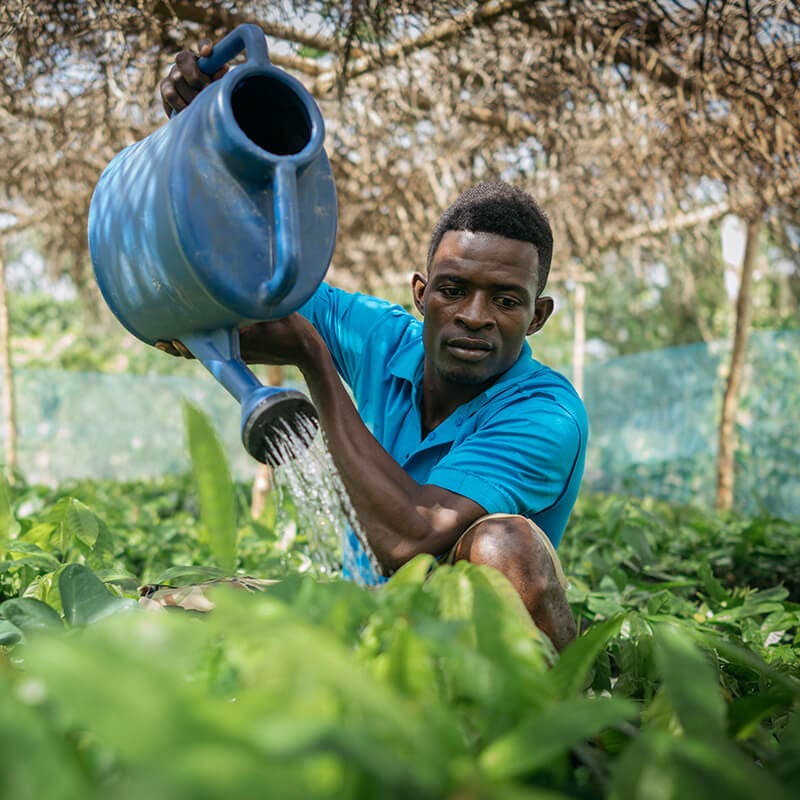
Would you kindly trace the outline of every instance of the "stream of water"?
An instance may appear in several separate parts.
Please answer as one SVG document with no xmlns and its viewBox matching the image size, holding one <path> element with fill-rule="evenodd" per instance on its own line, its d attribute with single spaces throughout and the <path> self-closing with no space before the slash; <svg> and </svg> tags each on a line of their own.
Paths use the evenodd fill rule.
<svg viewBox="0 0 800 800">
<path fill-rule="evenodd" d="M 376 576 L 382 575 L 380 566 L 369 545 L 341 478 L 326 445 L 322 431 L 307 417 L 302 416 L 291 425 L 282 420 L 280 429 L 267 438 L 267 447 L 273 459 L 283 464 L 274 471 L 275 483 L 281 502 L 286 495 L 290 496 L 296 511 L 298 533 L 306 536 L 307 552 L 313 572 L 322 576 L 338 575 L 343 572 L 362 585 L 374 583 L 359 565 L 359 555 L 353 545 L 351 533 L 355 536 Z"/>
</svg>

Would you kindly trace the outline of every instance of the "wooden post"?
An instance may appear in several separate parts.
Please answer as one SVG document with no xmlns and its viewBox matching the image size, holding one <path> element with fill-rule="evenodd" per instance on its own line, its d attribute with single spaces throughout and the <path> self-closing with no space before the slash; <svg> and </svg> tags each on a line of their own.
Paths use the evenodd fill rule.
<svg viewBox="0 0 800 800">
<path fill-rule="evenodd" d="M 258 519 L 263 513 L 267 497 L 273 485 L 273 469 L 265 464 L 261 464 L 259 468 L 253 486 L 251 498 L 251 515 L 252 519 Z M 282 386 L 284 378 L 284 371 L 282 366 L 270 364 L 267 368 L 267 382 L 272 386 Z"/>
<path fill-rule="evenodd" d="M 2 376 L 2 391 L 3 427 L 5 442 L 5 462 L 8 482 L 13 485 L 15 472 L 17 465 L 17 449 L 16 414 L 11 353 L 11 337 L 9 317 L 4 247 L 0 240 L 0 372 Z"/>
<path fill-rule="evenodd" d="M 584 390 L 585 339 L 586 334 L 585 327 L 585 310 L 586 292 L 585 283 L 578 278 L 575 283 L 574 296 L 574 327 L 573 350 L 573 386 L 582 398 Z"/>
<path fill-rule="evenodd" d="M 759 219 L 751 219 L 747 224 L 746 242 L 740 270 L 740 280 L 737 299 L 735 325 L 732 349 L 720 421 L 717 472 L 716 508 L 723 511 L 732 508 L 734 496 L 734 472 L 736 443 L 735 426 L 745 354 L 750 331 L 752 312 L 752 276 L 755 260 L 760 223 Z"/>
</svg>

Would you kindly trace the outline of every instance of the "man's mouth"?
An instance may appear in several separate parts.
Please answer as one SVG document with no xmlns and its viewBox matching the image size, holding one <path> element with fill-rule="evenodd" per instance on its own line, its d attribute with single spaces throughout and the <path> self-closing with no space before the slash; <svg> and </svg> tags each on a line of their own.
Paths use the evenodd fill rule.
<svg viewBox="0 0 800 800">
<path fill-rule="evenodd" d="M 485 340 L 479 338 L 467 337 L 458 337 L 447 341 L 446 346 L 448 351 L 457 358 L 468 361 L 479 361 L 487 357 L 494 350 L 494 346 Z"/>
</svg>

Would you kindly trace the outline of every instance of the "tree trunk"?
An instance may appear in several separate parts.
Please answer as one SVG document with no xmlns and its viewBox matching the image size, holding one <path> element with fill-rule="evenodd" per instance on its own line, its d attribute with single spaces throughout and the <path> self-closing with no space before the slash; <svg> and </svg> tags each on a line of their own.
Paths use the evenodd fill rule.
<svg viewBox="0 0 800 800">
<path fill-rule="evenodd" d="M 760 225 L 760 219 L 748 220 L 746 245 L 740 272 L 740 281 L 737 300 L 734 336 L 719 428 L 716 505 L 717 509 L 726 510 L 732 508 L 734 496 L 734 476 L 736 441 L 735 423 L 736 419 L 745 353 L 750 330 L 752 314 L 752 277 Z"/>
<path fill-rule="evenodd" d="M 263 512 L 267 497 L 273 485 L 273 469 L 265 464 L 261 464 L 254 481 L 251 498 L 251 515 L 252 519 L 258 519 Z M 282 386 L 284 378 L 284 371 L 282 366 L 270 364 L 267 368 L 267 380 L 270 386 Z"/>
<path fill-rule="evenodd" d="M 8 483 L 13 483 L 17 462 L 16 410 L 15 405 L 10 340 L 11 340 L 6 279 L 6 274 L 3 243 L 0 241 L 0 371 L 2 378 L 3 429 L 5 442 L 5 458 Z"/>
</svg>

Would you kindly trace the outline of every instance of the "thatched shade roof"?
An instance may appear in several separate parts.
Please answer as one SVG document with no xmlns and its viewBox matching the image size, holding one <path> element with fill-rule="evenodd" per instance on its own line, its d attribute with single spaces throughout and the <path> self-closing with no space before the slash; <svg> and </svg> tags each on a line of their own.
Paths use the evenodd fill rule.
<svg viewBox="0 0 800 800">
<path fill-rule="evenodd" d="M 26 2 L 11 0 L 0 14 L 2 35 L 2 209 L 37 225 L 56 252 L 74 256 L 78 276 L 85 265 L 85 219 L 90 193 L 102 167 L 120 147 L 144 136 L 161 122 L 157 86 L 175 52 L 205 36 L 216 40 L 239 22 L 257 22 L 267 32 L 274 61 L 302 79 L 320 101 L 328 126 L 328 142 L 340 198 L 340 236 L 332 275 L 341 284 L 374 289 L 393 283 L 424 263 L 428 236 L 441 210 L 474 181 L 503 177 L 529 189 L 550 214 L 556 235 L 555 269 L 562 273 L 619 244 L 734 209 L 750 217 L 768 215 L 778 223 L 795 217 L 800 176 L 800 106 L 795 98 L 800 72 L 800 9 L 796 2 L 736 2 L 508 0 L 481 3 L 402 0 L 378 3 L 267 2 Z"/>
</svg>

